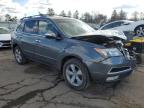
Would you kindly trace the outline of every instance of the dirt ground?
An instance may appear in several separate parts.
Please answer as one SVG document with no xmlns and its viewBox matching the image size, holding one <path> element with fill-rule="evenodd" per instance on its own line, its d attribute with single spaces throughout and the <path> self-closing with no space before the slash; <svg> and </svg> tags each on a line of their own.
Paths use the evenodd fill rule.
<svg viewBox="0 0 144 108">
<path fill-rule="evenodd" d="M 122 81 L 118 84 L 107 84 L 103 85 L 97 84 L 92 84 L 91 87 L 84 91 L 75 91 L 69 88 L 65 83 L 59 76 L 58 78 L 58 73 L 54 70 L 47 66 L 42 65 L 31 62 L 27 64 L 22 66 L 18 65 L 15 61 L 11 50 L 9 49 L 5 49 L 7 50 L 0 50 L 0 108 L 144 108 L 144 66 L 138 66 L 137 70 L 130 76 Z"/>
</svg>

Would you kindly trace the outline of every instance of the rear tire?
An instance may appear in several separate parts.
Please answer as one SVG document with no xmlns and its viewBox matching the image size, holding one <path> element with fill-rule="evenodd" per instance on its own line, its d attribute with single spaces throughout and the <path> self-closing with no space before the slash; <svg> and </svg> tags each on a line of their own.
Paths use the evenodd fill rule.
<svg viewBox="0 0 144 108">
<path fill-rule="evenodd" d="M 26 64 L 28 60 L 26 59 L 21 50 L 17 45 L 14 49 L 14 54 L 16 62 L 21 65 Z"/>
<path fill-rule="evenodd" d="M 86 67 L 80 60 L 76 59 L 71 59 L 69 60 L 64 64 L 63 69 L 63 73 L 65 81 L 70 87 L 76 90 L 83 90 L 87 88 L 90 84 L 90 81 L 88 71 Z"/>
</svg>

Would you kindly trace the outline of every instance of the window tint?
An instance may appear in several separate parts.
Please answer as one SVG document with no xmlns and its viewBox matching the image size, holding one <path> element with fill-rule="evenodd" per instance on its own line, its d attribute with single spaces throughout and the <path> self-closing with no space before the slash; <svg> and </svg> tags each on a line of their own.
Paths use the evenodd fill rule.
<svg viewBox="0 0 144 108">
<path fill-rule="evenodd" d="M 102 28 L 102 30 L 108 29 L 120 26 L 124 23 L 121 21 L 119 22 L 114 22 L 107 25 Z"/>
<path fill-rule="evenodd" d="M 124 23 L 122 22 L 116 22 L 114 23 L 113 23 L 112 27 L 117 27 L 122 25 Z"/>
<path fill-rule="evenodd" d="M 37 34 L 38 32 L 38 21 L 34 20 L 30 20 L 25 22 L 24 32 L 28 33 Z"/>
<path fill-rule="evenodd" d="M 43 34 L 41 35 L 48 33 L 57 33 L 57 32 L 54 26 L 51 22 L 41 21 L 39 21 L 39 34 Z"/>
<path fill-rule="evenodd" d="M 105 26 L 101 29 L 103 30 L 112 28 L 112 24 L 109 24 Z"/>
</svg>

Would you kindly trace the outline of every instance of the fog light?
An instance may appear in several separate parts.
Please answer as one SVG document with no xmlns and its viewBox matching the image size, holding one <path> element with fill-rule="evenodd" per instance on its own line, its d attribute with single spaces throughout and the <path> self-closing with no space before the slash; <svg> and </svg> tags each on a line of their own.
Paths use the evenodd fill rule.
<svg viewBox="0 0 144 108">
<path fill-rule="evenodd" d="M 107 81 L 111 81 L 115 80 L 119 78 L 119 76 L 112 76 L 114 77 L 109 77 L 105 80 Z"/>
</svg>

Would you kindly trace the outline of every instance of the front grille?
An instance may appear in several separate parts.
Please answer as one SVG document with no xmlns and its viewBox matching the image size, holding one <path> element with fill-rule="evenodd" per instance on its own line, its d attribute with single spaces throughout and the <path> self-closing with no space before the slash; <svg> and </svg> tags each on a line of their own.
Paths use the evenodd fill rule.
<svg viewBox="0 0 144 108">
<path fill-rule="evenodd" d="M 112 68 L 110 72 L 111 73 L 115 73 L 125 71 L 131 69 L 130 67 L 118 67 L 116 68 Z"/>
<path fill-rule="evenodd" d="M 1 46 L 0 47 L 10 47 L 11 45 L 11 41 L 0 41 L 0 43 L 3 43 L 1 44 L 0 44 Z"/>
</svg>

